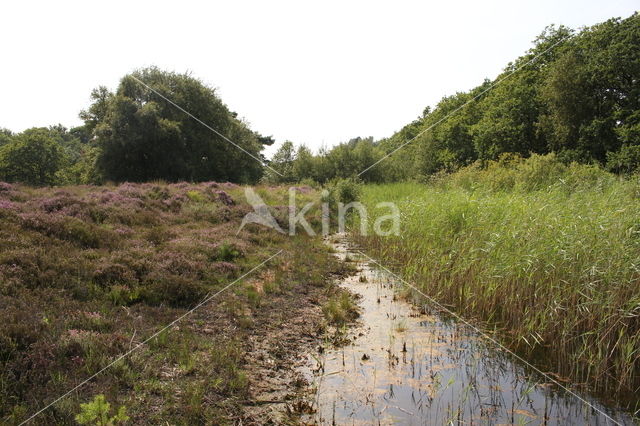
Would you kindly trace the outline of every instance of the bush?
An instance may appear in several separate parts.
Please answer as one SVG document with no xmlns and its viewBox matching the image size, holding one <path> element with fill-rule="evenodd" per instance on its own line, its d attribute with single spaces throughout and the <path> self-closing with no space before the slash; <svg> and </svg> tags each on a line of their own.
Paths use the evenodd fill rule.
<svg viewBox="0 0 640 426">
<path fill-rule="evenodd" d="M 331 182 L 325 189 L 327 194 L 323 198 L 322 202 L 328 202 L 332 210 L 337 210 L 338 203 L 346 204 L 357 201 L 361 194 L 362 187 L 355 179 L 339 179 Z"/>
<path fill-rule="evenodd" d="M 3 179 L 15 182 L 21 182 L 36 185 L 48 185 L 56 183 L 56 174 L 63 164 L 64 154 L 58 140 L 52 137 L 51 132 L 43 128 L 34 128 L 26 130 L 21 134 L 15 137 L 7 144 L 0 147 L 0 175 Z"/>
<path fill-rule="evenodd" d="M 484 169 L 478 162 L 466 167 L 450 175 L 440 176 L 437 180 L 428 182 L 446 188 L 461 188 L 468 191 L 515 192 L 528 192 L 561 188 L 565 191 L 571 192 L 594 187 L 603 188 L 616 180 L 615 176 L 596 165 L 572 163 L 566 164 L 552 153 L 545 155 L 534 154 L 526 159 L 514 154 L 504 154 L 496 161 L 489 161 Z"/>
<path fill-rule="evenodd" d="M 158 305 L 167 304 L 173 307 L 184 308 L 188 308 L 203 300 L 208 292 L 208 288 L 203 284 L 196 280 L 192 280 L 178 275 L 162 274 L 154 274 L 141 289 L 140 298 L 145 302 L 151 305 Z"/>
<path fill-rule="evenodd" d="M 117 242 L 118 238 L 112 231 L 96 226 L 73 217 L 69 217 L 34 213 L 21 214 L 22 224 L 25 229 L 31 229 L 52 237 L 71 242 L 85 248 L 113 247 Z"/>
<path fill-rule="evenodd" d="M 629 145 L 623 145 L 619 151 L 615 152 L 607 152 L 607 161 L 606 165 L 609 170 L 616 173 L 622 173 L 629 174 L 637 170 L 640 166 L 640 146 L 636 145 L 631 146 Z"/>
<path fill-rule="evenodd" d="M 240 250 L 232 244 L 227 243 L 223 243 L 218 249 L 217 260 L 228 261 L 232 261 L 241 256 L 242 254 Z"/>
<path fill-rule="evenodd" d="M 186 192 L 186 195 L 189 200 L 195 202 L 202 202 L 206 201 L 206 197 L 203 194 L 196 190 L 191 190 Z"/>
<path fill-rule="evenodd" d="M 82 425 L 111 426 L 127 422 L 129 418 L 126 414 L 126 407 L 122 405 L 112 417 L 111 412 L 111 406 L 105 399 L 104 395 L 98 395 L 90 402 L 81 404 L 81 412 L 74 418 L 78 423 Z"/>
</svg>

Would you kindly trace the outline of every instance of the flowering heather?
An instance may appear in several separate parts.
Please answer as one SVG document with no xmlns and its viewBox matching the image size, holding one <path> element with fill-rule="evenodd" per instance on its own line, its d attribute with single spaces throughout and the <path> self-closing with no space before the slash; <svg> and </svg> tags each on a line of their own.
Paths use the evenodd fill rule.
<svg viewBox="0 0 640 426">
<path fill-rule="evenodd" d="M 156 259 L 159 270 L 162 270 L 168 273 L 184 276 L 201 276 L 208 266 L 208 261 L 205 256 L 194 254 L 186 254 L 182 252 L 168 251 L 164 251 L 159 253 Z"/>
<path fill-rule="evenodd" d="M 186 196 L 184 195 L 178 194 L 174 194 L 176 195 L 172 195 L 170 198 L 162 200 L 162 203 L 172 211 L 174 212 L 178 212 L 184 203 L 188 200 Z"/>
<path fill-rule="evenodd" d="M 123 225 L 121 225 L 116 227 L 112 230 L 117 234 L 123 236 L 128 236 L 133 234 L 134 232 L 131 228 Z"/>
<path fill-rule="evenodd" d="M 30 413 L 64 389 L 69 389 L 200 301 L 272 254 L 275 246 L 289 242 L 279 235 L 257 228 L 236 233 L 243 215 L 252 208 L 244 201 L 241 186 L 211 182 L 204 183 L 148 184 L 127 183 L 114 186 L 79 186 L 60 188 L 32 188 L 0 183 L 0 214 L 0 245 L 0 372 L 0 422 L 20 423 Z M 143 393 L 148 380 L 157 380 L 153 373 L 164 368 L 177 372 L 192 362 L 181 358 L 195 356 L 171 345 L 174 339 L 185 339 L 184 335 L 175 329 L 167 343 L 150 343 L 155 356 L 132 357 L 95 381 L 96 389 L 113 389 L 122 396 L 141 382 Z M 207 400 L 220 401 L 248 387 L 241 377 L 239 356 L 229 373 L 220 375 L 214 364 L 215 380 L 222 380 L 221 390 L 211 389 Z M 71 424 L 78 411 L 76 400 L 42 416 L 42 424 Z M 231 323 L 215 325 L 229 334 L 242 329 L 231 315 Z M 131 409 L 146 414 L 151 397 Z M 185 393 L 182 385 L 172 381 L 170 389 Z M 206 377 L 184 375 L 185 383 L 193 384 L 192 379 Z M 245 300 L 235 294 L 239 313 Z M 188 198 L 188 191 L 202 195 Z M 202 423 L 197 420 L 176 423 Z M 217 362 L 228 362 L 226 355 Z"/>
<path fill-rule="evenodd" d="M 230 262 L 224 261 L 220 261 L 222 262 L 215 262 L 212 266 L 213 270 L 214 270 L 219 273 L 225 275 L 234 275 L 239 271 L 239 267 L 235 264 Z"/>
<path fill-rule="evenodd" d="M 52 197 L 48 197 L 37 200 L 36 203 L 41 210 L 47 213 L 56 213 L 61 215 L 75 217 L 89 220 L 93 218 L 90 206 L 85 202 L 67 193 L 60 193 Z"/>
<path fill-rule="evenodd" d="M 125 197 L 132 198 L 136 198 L 142 200 L 146 198 L 147 191 L 152 188 L 149 184 L 141 184 L 123 183 L 122 185 L 118 186 L 116 191 L 120 194 Z"/>
<path fill-rule="evenodd" d="M 216 195 L 218 200 L 227 206 L 231 206 L 235 204 L 235 203 L 232 197 L 226 192 L 222 190 L 217 190 L 214 192 Z"/>
<path fill-rule="evenodd" d="M 178 182 L 180 183 L 176 183 L 169 185 L 172 188 L 182 189 L 189 188 L 190 186 L 190 184 L 186 182 Z"/>
<path fill-rule="evenodd" d="M 134 208 L 142 208 L 144 205 L 144 201 L 141 199 L 136 197 L 132 197 L 119 192 L 107 191 L 109 192 L 100 193 L 95 197 L 100 204 L 112 206 Z"/>
<path fill-rule="evenodd" d="M 103 316 L 98 312 L 82 312 L 82 313 L 86 318 L 94 320 L 99 320 L 103 319 Z"/>
<path fill-rule="evenodd" d="M 102 285 L 131 283 L 136 281 L 136 277 L 134 272 L 124 265 L 102 261 L 96 268 L 93 274 L 93 278 L 96 283 Z"/>
<path fill-rule="evenodd" d="M 9 201 L 0 199 L 0 210 L 4 209 L 5 210 L 18 210 L 18 205 L 14 202 Z"/>
<path fill-rule="evenodd" d="M 214 258 L 218 248 L 214 242 L 199 238 L 197 234 L 190 233 L 189 235 L 182 235 L 167 242 L 166 246 L 171 249 L 186 253 L 202 254 L 210 258 Z"/>
</svg>

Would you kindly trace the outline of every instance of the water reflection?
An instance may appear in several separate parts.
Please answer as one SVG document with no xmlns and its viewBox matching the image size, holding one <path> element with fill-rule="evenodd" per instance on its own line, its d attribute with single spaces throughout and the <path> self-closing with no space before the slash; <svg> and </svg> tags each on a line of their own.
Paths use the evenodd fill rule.
<svg viewBox="0 0 640 426">
<path fill-rule="evenodd" d="M 314 403 L 315 413 L 308 421 L 325 424 L 513 424 L 584 425 L 634 424 L 628 415 L 606 407 L 585 396 L 595 409 L 576 398 L 564 393 L 553 384 L 546 383 L 526 374 L 524 369 L 508 356 L 489 344 L 469 327 L 420 311 L 411 304 L 398 299 L 393 287 L 396 279 L 355 256 L 343 241 L 334 244 L 338 256 L 356 259 L 360 270 L 357 275 L 344 280 L 343 285 L 359 297 L 362 326 L 352 331 L 353 342 L 344 347 L 327 351 L 310 359 L 311 368 L 307 373 L 316 390 Z"/>
</svg>

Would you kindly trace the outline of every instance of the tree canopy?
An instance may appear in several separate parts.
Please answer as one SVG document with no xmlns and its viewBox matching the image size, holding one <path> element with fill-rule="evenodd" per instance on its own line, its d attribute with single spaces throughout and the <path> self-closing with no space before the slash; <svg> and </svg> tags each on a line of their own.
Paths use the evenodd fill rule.
<svg viewBox="0 0 640 426">
<path fill-rule="evenodd" d="M 125 76 L 114 94 L 104 93 L 101 89 L 94 93 L 94 102 L 86 113 L 87 126 L 92 127 L 100 151 L 96 164 L 107 179 L 119 181 L 146 181 L 155 179 L 200 181 L 211 180 L 242 182 L 256 182 L 263 172 L 260 162 L 262 145 L 260 135 L 253 132 L 226 107 L 213 90 L 189 75 L 162 71 L 156 68 L 147 68 Z M 212 131 L 203 122 L 217 131 Z"/>
<path fill-rule="evenodd" d="M 56 183 L 56 175 L 64 160 L 64 154 L 60 139 L 55 138 L 55 133 L 45 128 L 31 128 L 12 138 L 0 147 L 0 177 L 6 181 L 19 181 L 34 185 L 50 185 Z"/>
<path fill-rule="evenodd" d="M 284 142 L 265 169 L 262 148 L 274 144 L 274 138 L 256 133 L 221 101 L 215 90 L 190 75 L 164 71 L 154 67 L 138 70 L 122 78 L 114 93 L 102 85 L 92 91 L 90 105 L 80 113 L 84 125 L 69 130 L 60 125 L 30 129 L 17 134 L 0 127 L 0 179 L 40 185 L 116 181 L 182 180 L 193 181 L 210 180 L 253 183 L 261 179 L 278 183 L 312 180 L 320 183 L 357 176 L 366 183 L 428 178 L 432 174 L 454 171 L 476 162 L 481 166 L 510 153 L 525 157 L 535 154 L 555 153 L 558 160 L 600 164 L 617 173 L 633 173 L 640 166 L 640 16 L 637 12 L 626 19 L 617 18 L 577 31 L 564 27 L 549 26 L 533 42 L 532 48 L 506 66 L 494 80 L 487 79 L 471 90 L 443 97 L 435 107 L 425 107 L 420 116 L 389 137 L 380 140 L 358 137 L 315 153 L 303 144 Z"/>
<path fill-rule="evenodd" d="M 304 162 L 315 166 L 297 167 L 294 160 L 293 170 L 298 170 L 297 179 L 312 178 L 321 182 L 336 178 L 355 176 L 386 155 L 393 154 L 359 176 L 363 181 L 375 182 L 422 178 L 441 172 L 450 172 L 475 162 L 485 164 L 508 153 L 523 155 L 554 153 L 564 162 L 597 163 L 617 172 L 632 172 L 640 166 L 640 30 L 640 17 L 637 13 L 626 19 L 615 18 L 577 32 L 565 27 L 548 26 L 534 42 L 530 50 L 507 65 L 502 73 L 493 80 L 486 80 L 471 90 L 444 97 L 434 108 L 426 107 L 422 115 L 391 136 L 377 141 L 355 139 L 316 154 L 311 160 L 305 153 Z"/>
</svg>

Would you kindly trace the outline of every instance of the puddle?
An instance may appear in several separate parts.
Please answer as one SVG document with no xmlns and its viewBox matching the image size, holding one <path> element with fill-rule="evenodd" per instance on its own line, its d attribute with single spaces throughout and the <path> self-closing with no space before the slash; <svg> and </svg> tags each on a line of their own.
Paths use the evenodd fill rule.
<svg viewBox="0 0 640 426">
<path fill-rule="evenodd" d="M 589 425 L 634 424 L 629 415 L 605 406 L 590 397 L 582 395 L 594 408 L 540 378 L 533 377 L 509 356 L 492 345 L 467 326 L 419 311 L 414 305 L 397 298 L 393 287 L 398 280 L 351 251 L 344 240 L 332 244 L 341 258 L 349 257 L 358 263 L 359 274 L 342 281 L 341 285 L 359 297 L 358 303 L 361 309 L 360 325 L 350 331 L 351 343 L 342 348 L 332 349 L 310 357 L 308 370 L 304 372 L 315 389 L 313 404 L 314 414 L 304 420 L 318 424 L 512 424 Z"/>
</svg>

